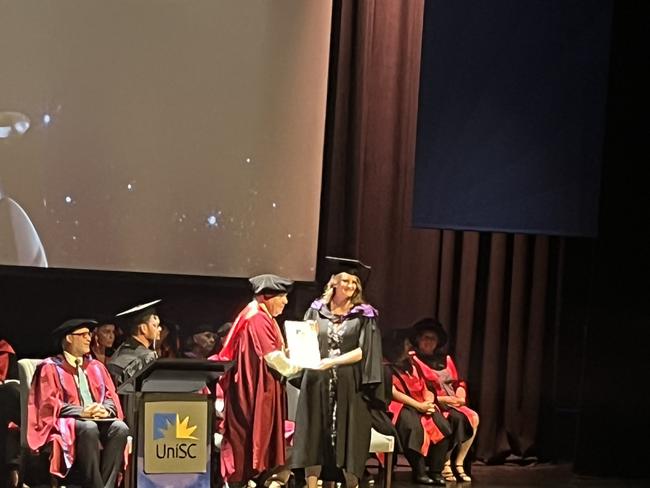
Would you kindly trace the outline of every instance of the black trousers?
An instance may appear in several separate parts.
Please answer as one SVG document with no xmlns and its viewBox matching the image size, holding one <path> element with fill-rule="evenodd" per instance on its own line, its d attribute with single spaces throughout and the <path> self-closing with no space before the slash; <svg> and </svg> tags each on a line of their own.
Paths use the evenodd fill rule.
<svg viewBox="0 0 650 488">
<path fill-rule="evenodd" d="M 86 488 L 114 488 L 118 474 L 121 469 L 123 461 L 123 455 L 129 433 L 128 427 L 124 422 L 117 420 L 110 422 L 96 422 L 88 420 L 77 420 L 75 424 L 75 432 L 76 438 L 75 445 L 76 453 L 73 467 L 81 478 L 82 486 Z"/>
</svg>

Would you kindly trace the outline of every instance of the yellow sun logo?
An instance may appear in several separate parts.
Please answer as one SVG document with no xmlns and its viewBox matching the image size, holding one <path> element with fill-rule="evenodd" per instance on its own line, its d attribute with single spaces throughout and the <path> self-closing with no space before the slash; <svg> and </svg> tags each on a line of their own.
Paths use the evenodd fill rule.
<svg viewBox="0 0 650 488">
<path fill-rule="evenodd" d="M 189 426 L 189 416 L 185 417 L 181 422 L 178 413 L 176 416 L 176 439 L 192 439 L 197 440 L 198 438 L 192 435 L 197 428 L 197 426 Z"/>
<path fill-rule="evenodd" d="M 193 435 L 197 428 L 197 425 L 191 426 L 189 424 L 189 416 L 187 416 L 181 421 L 179 414 L 165 413 L 156 414 L 154 419 L 155 425 L 155 429 L 154 440 L 163 439 L 171 440 L 180 439 L 190 439 L 197 440 L 198 438 Z"/>
</svg>

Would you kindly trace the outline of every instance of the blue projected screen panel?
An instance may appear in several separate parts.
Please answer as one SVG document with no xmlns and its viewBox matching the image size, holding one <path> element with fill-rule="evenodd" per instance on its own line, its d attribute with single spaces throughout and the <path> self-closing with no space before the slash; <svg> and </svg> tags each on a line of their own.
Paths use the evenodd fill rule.
<svg viewBox="0 0 650 488">
<path fill-rule="evenodd" d="M 492 1 L 488 2 L 428 0 L 425 6 L 412 224 L 416 227 L 496 231 L 557 235 L 595 236 L 597 232 L 598 204 L 605 120 L 612 4 L 611 0 Z"/>
</svg>

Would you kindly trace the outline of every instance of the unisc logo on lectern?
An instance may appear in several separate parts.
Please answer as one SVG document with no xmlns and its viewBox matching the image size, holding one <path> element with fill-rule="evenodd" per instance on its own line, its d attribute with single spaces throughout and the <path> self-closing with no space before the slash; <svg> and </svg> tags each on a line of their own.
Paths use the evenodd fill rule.
<svg viewBox="0 0 650 488">
<path fill-rule="evenodd" d="M 192 435 L 197 429 L 197 425 L 189 426 L 189 416 L 187 416 L 181 421 L 180 417 L 178 413 L 156 413 L 154 416 L 154 430 L 153 439 L 160 442 L 155 442 L 155 454 L 158 459 L 184 459 L 189 458 L 196 459 L 198 446 L 196 442 L 198 438 Z"/>
<path fill-rule="evenodd" d="M 207 401 L 155 401 L 145 403 L 144 469 L 145 473 L 203 473 L 207 471 L 208 458 Z"/>
</svg>

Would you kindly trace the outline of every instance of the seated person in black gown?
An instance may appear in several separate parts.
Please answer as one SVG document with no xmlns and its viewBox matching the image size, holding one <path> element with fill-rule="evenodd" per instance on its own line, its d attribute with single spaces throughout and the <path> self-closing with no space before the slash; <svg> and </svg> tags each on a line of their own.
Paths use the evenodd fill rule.
<svg viewBox="0 0 650 488">
<path fill-rule="evenodd" d="M 120 345 L 113 354 L 107 366 L 115 382 L 118 387 L 156 359 L 155 344 L 160 338 L 161 329 L 160 320 L 154 306 L 161 301 L 156 300 L 132 308 L 116 315 L 116 320 L 123 325 L 130 335 Z"/>
</svg>

